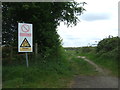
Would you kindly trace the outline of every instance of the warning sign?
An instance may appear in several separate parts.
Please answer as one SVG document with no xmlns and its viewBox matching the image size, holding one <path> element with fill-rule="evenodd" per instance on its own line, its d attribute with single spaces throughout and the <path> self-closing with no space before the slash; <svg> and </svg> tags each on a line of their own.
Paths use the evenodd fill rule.
<svg viewBox="0 0 120 90">
<path fill-rule="evenodd" d="M 21 47 L 31 47 L 27 39 L 25 38 L 20 46 Z"/>
<path fill-rule="evenodd" d="M 32 24 L 22 23 L 18 23 L 18 52 L 32 52 L 33 50 L 32 46 L 33 46 L 32 42 L 33 44 L 32 37 L 32 27 L 33 29 Z"/>
</svg>

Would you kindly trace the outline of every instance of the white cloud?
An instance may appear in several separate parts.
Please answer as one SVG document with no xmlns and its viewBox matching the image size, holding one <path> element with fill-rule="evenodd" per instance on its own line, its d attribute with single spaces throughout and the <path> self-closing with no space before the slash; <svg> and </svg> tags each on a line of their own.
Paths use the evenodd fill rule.
<svg viewBox="0 0 120 90">
<path fill-rule="evenodd" d="M 117 36 L 118 34 L 118 29 L 117 31 L 118 25 L 118 6 L 117 8 L 118 1 L 112 0 L 83 0 L 89 4 L 85 6 L 85 7 L 87 11 L 80 17 L 81 22 L 78 23 L 77 26 L 70 28 L 72 27 L 67 28 L 67 26 L 62 23 L 61 24 L 58 28 L 58 32 L 61 37 L 62 39 L 63 37 L 63 46 L 69 47 L 84 46 L 88 45 L 88 43 L 93 44 L 96 42 L 94 41 L 98 41 L 108 36 L 108 35 Z M 80 0 L 76 0 L 78 1 Z"/>
<path fill-rule="evenodd" d="M 82 15 L 80 19 L 87 21 L 91 21 L 102 20 L 107 20 L 111 18 L 110 14 L 106 13 L 89 13 Z"/>
</svg>

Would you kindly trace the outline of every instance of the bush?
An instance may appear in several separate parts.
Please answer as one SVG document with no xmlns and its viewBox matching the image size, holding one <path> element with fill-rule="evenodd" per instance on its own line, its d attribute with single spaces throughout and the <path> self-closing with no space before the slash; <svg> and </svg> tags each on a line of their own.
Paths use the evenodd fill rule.
<svg viewBox="0 0 120 90">
<path fill-rule="evenodd" d="M 98 44 L 96 51 L 99 55 L 99 56 L 107 58 L 112 58 L 116 60 L 118 60 L 118 55 L 119 57 L 118 50 L 119 50 L 118 47 L 118 45 L 119 47 L 118 42 L 120 39 L 119 37 L 108 37 L 110 38 L 106 38 L 100 41 Z"/>
</svg>

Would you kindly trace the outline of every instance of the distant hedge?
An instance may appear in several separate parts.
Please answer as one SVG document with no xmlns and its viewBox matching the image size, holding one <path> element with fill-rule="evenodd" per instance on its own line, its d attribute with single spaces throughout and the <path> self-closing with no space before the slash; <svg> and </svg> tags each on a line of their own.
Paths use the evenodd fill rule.
<svg viewBox="0 0 120 90">
<path fill-rule="evenodd" d="M 100 53 L 100 55 L 108 58 L 112 58 L 111 57 L 115 59 L 118 59 L 119 55 L 119 50 L 120 52 L 119 48 L 120 46 L 119 41 L 120 43 L 120 38 L 118 37 L 110 37 L 106 38 L 102 40 L 99 42 L 96 50 L 99 55 Z"/>
</svg>

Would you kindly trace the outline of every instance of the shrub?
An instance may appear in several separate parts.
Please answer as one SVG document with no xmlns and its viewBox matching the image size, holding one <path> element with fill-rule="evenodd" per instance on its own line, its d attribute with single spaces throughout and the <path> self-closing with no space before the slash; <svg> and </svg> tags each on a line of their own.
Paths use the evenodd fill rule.
<svg viewBox="0 0 120 90">
<path fill-rule="evenodd" d="M 97 52 L 101 57 L 112 58 L 117 60 L 119 55 L 118 52 L 119 49 L 118 48 L 119 44 L 118 46 L 118 42 L 120 39 L 119 37 L 108 37 L 110 38 L 106 38 L 102 40 L 99 42 L 96 50 Z"/>
</svg>

